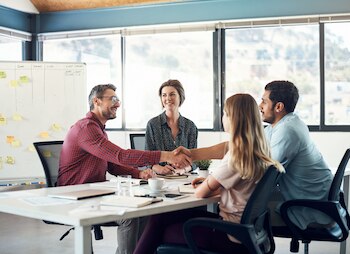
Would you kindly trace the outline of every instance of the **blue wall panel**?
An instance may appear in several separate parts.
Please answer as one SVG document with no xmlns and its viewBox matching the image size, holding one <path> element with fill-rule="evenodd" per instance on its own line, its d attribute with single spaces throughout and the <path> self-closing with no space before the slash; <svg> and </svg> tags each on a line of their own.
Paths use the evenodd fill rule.
<svg viewBox="0 0 350 254">
<path fill-rule="evenodd" d="M 0 26 L 4 27 L 21 31 L 30 32 L 31 32 L 31 19 L 33 15 L 14 10 L 4 7 L 0 6 Z"/>
<path fill-rule="evenodd" d="M 277 17 L 312 15 L 322 15 L 350 13 L 350 0 L 252 0 L 195 0 L 180 2 L 137 6 L 75 11 L 55 12 L 42 13 L 39 15 L 28 14 L 0 6 L 0 26 L 28 32 L 41 33 L 106 28 L 130 27 L 134 26 L 179 23 L 188 22 L 213 21 L 220 21 L 240 19 L 266 18 Z"/>
<path fill-rule="evenodd" d="M 307 15 L 321 15 L 350 13 L 350 0 L 265 0 L 204 0 L 200 1 L 192 1 L 151 5 L 102 9 L 44 13 L 40 14 L 40 32 L 56 32 L 63 31 L 105 28 L 128 27 L 133 26 L 178 23 L 187 22 L 214 21 L 240 19 L 279 17 Z"/>
</svg>

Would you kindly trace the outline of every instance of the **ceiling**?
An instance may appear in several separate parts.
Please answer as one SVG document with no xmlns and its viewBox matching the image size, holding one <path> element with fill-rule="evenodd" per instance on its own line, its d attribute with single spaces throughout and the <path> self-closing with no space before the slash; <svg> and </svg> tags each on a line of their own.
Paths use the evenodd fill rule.
<svg viewBox="0 0 350 254">
<path fill-rule="evenodd" d="M 189 0 L 18 0 L 14 1 L 4 0 L 0 0 L 0 4 L 7 7 L 25 12 L 31 13 L 50 12 L 62 11 L 75 10 L 87 9 L 102 8 L 106 8 L 122 6 L 132 6 L 152 4 L 162 3 L 179 2 L 184 2 Z"/>
<path fill-rule="evenodd" d="M 160 3 L 169 2 L 179 2 L 179 0 L 30 0 L 33 4 L 38 10 L 40 12 L 66 11 L 67 10 L 91 9 L 96 8 L 105 8 L 119 6 L 133 5 L 148 4 Z"/>
</svg>

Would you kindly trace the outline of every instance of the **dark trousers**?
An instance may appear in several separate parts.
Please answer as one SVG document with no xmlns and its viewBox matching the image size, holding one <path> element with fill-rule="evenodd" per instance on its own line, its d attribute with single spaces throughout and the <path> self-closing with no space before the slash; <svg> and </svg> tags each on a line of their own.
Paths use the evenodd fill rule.
<svg viewBox="0 0 350 254">
<path fill-rule="evenodd" d="M 135 250 L 134 254 L 139 254 L 143 253 L 145 254 L 154 253 L 159 245 L 163 243 L 186 244 L 183 233 L 183 224 L 190 218 L 200 217 L 219 218 L 219 215 L 202 210 L 196 209 L 188 209 L 185 210 L 167 213 L 151 216 L 139 241 Z M 231 253 L 234 251 L 237 253 L 248 253 L 247 249 L 240 244 L 235 243 L 229 240 L 226 234 L 219 231 L 213 231 L 212 229 L 204 228 L 196 228 L 193 232 L 196 242 L 200 248 L 216 251 L 222 253 Z"/>
</svg>

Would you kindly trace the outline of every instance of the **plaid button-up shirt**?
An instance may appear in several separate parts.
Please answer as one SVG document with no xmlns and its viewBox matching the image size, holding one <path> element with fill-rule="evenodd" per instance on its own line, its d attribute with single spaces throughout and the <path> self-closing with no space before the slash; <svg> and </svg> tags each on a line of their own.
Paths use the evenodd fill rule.
<svg viewBox="0 0 350 254">
<path fill-rule="evenodd" d="M 127 150 L 123 149 L 109 141 L 105 131 L 105 127 L 97 118 L 94 113 L 90 112 L 85 117 L 73 125 L 67 134 L 62 147 L 60 158 L 59 168 L 58 185 L 69 185 L 106 181 L 106 170 L 113 175 L 131 174 L 133 178 L 138 178 L 140 171 L 135 167 L 159 163 L 160 157 L 160 151 L 149 151 Z"/>
</svg>

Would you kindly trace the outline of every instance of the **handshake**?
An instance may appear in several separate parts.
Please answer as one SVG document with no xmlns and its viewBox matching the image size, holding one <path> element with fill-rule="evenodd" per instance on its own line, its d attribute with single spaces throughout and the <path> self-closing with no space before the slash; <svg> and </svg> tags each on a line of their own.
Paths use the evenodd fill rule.
<svg viewBox="0 0 350 254">
<path fill-rule="evenodd" d="M 191 151 L 188 149 L 182 146 L 180 146 L 174 150 L 169 152 L 162 151 L 160 161 L 163 162 L 165 161 L 171 164 L 173 167 L 178 168 L 184 168 L 191 165 L 192 164 Z"/>
<path fill-rule="evenodd" d="M 229 146 L 228 142 L 224 142 L 208 147 L 200 148 L 188 149 L 182 146 L 181 146 L 170 152 L 162 151 L 160 161 L 169 163 L 176 168 L 184 168 L 191 165 L 192 161 L 212 159 L 222 159 L 227 152 Z"/>
</svg>

